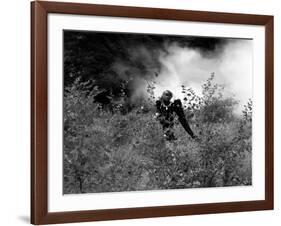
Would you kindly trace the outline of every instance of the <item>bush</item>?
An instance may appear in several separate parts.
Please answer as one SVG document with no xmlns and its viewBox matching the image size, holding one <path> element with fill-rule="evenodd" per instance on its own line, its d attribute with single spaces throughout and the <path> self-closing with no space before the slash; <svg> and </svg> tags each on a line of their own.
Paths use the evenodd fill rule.
<svg viewBox="0 0 281 226">
<path fill-rule="evenodd" d="M 202 87 L 203 92 L 201 96 L 196 95 L 192 89 L 182 86 L 182 91 L 185 95 L 183 102 L 186 114 L 190 119 L 192 128 L 199 138 L 193 141 L 179 124 L 175 126 L 175 133 L 178 139 L 176 142 L 168 142 L 163 138 L 161 125 L 153 118 L 153 105 L 154 101 L 153 84 L 148 89 L 151 102 L 142 102 L 135 106 L 130 105 L 130 110 L 126 106 L 126 95 L 116 100 L 111 96 L 112 102 L 106 108 L 95 101 L 95 96 L 101 92 L 94 81 L 82 82 L 78 77 L 73 84 L 65 88 L 64 97 L 64 193 L 114 192 L 138 190 L 172 189 L 200 187 L 247 185 L 251 184 L 251 130 L 252 104 L 251 99 L 245 107 L 241 117 L 233 115 L 233 110 L 237 102 L 232 98 L 224 98 L 223 87 L 213 83 L 214 73 Z"/>
</svg>

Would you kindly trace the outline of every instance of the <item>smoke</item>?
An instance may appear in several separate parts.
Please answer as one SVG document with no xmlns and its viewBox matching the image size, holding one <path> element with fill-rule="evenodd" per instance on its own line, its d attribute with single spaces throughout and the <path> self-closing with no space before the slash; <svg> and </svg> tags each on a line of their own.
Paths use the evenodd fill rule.
<svg viewBox="0 0 281 226">
<path fill-rule="evenodd" d="M 252 40 L 238 39 L 187 38 L 183 41 L 176 38 L 172 39 L 166 38 L 164 41 L 151 44 L 153 42 L 137 42 L 133 45 L 127 47 L 127 59 L 116 59 L 112 67 L 118 76 L 116 78 L 128 81 L 127 90 L 128 95 L 133 102 L 138 99 L 148 97 L 147 87 L 153 80 L 155 88 L 154 92 L 156 98 L 160 97 L 164 90 L 169 90 L 173 92 L 175 98 L 183 98 L 181 86 L 191 87 L 200 97 L 202 90 L 202 86 L 213 72 L 215 76 L 214 82 L 225 86 L 225 97 L 231 96 L 235 98 L 239 103 L 235 112 L 240 113 L 243 107 L 252 96 Z"/>
<path fill-rule="evenodd" d="M 66 30 L 64 33 L 64 83 L 66 86 L 74 81 L 74 77 L 77 75 L 82 77 L 84 81 L 92 79 L 101 90 L 106 90 L 100 94 L 109 102 L 108 96 L 118 99 L 125 95 L 132 102 L 148 97 L 147 89 L 147 85 L 155 81 L 155 96 L 159 97 L 166 88 L 174 93 L 174 98 L 183 98 L 181 91 L 181 86 L 191 87 L 195 91 L 197 95 L 201 95 L 202 86 L 213 72 L 215 76 L 215 82 L 225 86 L 225 96 L 232 96 L 239 101 L 236 111 L 240 111 L 243 106 L 252 95 L 252 40 L 210 37 L 176 36 L 122 33 L 102 32 L 91 32 Z"/>
<path fill-rule="evenodd" d="M 147 69 L 151 72 L 155 71 L 158 76 L 154 79 L 156 83 L 155 88 L 155 96 L 159 98 L 164 90 L 169 90 L 173 92 L 175 98 L 183 99 L 183 95 L 181 92 L 181 86 L 191 87 L 198 95 L 201 95 L 202 88 L 201 87 L 206 81 L 210 77 L 211 73 L 215 74 L 214 82 L 225 86 L 225 96 L 232 96 L 239 101 L 236 112 L 240 112 L 243 107 L 252 96 L 252 40 L 236 40 L 232 39 L 222 45 L 220 45 L 212 51 L 203 51 L 199 48 L 183 47 L 176 42 L 170 43 L 165 45 L 165 51 L 159 51 L 158 56 L 158 60 L 160 64 L 160 69 L 157 67 Z M 145 82 L 139 81 L 138 85 L 134 86 L 136 93 L 134 96 L 145 95 Z M 150 79 L 153 74 L 148 73 L 144 78 Z M 148 54 L 149 50 L 146 50 L 146 54 Z"/>
</svg>

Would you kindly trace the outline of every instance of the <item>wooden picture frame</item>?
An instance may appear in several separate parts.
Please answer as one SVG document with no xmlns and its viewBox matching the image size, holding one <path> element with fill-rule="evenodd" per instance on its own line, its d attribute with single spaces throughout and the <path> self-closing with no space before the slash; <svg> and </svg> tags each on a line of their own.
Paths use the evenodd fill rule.
<svg viewBox="0 0 281 226">
<path fill-rule="evenodd" d="M 219 213 L 243 211 L 268 210 L 273 209 L 273 98 L 273 16 L 224 13 L 196 11 L 165 9 L 132 7 L 101 5 L 55 2 L 37 1 L 31 3 L 31 224 L 44 224 L 78 222 L 124 219 L 188 215 L 197 214 Z M 48 14 L 52 13 L 119 17 L 130 18 L 139 18 L 169 20 L 235 24 L 250 25 L 261 25 L 265 27 L 265 120 L 265 200 L 232 202 L 181 205 L 144 207 L 115 209 L 60 212 L 48 212 L 48 85 L 48 58 L 47 54 L 48 24 Z"/>
</svg>

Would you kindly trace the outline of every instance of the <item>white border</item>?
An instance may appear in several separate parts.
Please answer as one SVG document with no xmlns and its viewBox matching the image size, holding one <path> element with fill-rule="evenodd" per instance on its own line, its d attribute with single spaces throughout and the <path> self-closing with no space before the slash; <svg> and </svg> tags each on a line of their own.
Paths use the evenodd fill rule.
<svg viewBox="0 0 281 226">
<path fill-rule="evenodd" d="M 265 74 L 264 53 L 265 47 L 264 26 L 218 24 L 191 22 L 139 19 L 87 16 L 66 15 L 60 14 L 48 14 L 48 95 L 49 95 L 48 130 L 48 212 L 119 208 L 172 205 L 206 203 L 235 201 L 258 200 L 265 200 L 265 183 L 264 179 L 265 165 L 265 128 L 264 124 L 265 110 Z M 142 33 L 171 34 L 226 37 L 249 38 L 253 38 L 253 100 L 254 104 L 253 123 L 253 186 L 242 187 L 204 188 L 176 190 L 147 191 L 109 193 L 82 194 L 76 195 L 62 195 L 62 184 L 63 172 L 62 168 L 63 120 L 62 99 L 63 88 L 62 29 L 105 31 Z"/>
</svg>

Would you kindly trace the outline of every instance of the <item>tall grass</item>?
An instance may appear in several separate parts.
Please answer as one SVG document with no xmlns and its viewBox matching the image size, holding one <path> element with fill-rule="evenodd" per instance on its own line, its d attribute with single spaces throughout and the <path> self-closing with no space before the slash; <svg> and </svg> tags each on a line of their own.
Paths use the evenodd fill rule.
<svg viewBox="0 0 281 226">
<path fill-rule="evenodd" d="M 70 86 L 65 88 L 64 99 L 64 193 L 116 192 L 125 191 L 163 189 L 173 189 L 203 187 L 251 185 L 252 172 L 251 167 L 251 123 L 252 101 L 248 103 L 240 116 L 235 115 L 233 111 L 237 103 L 234 99 L 223 95 L 223 86 L 214 83 L 213 73 L 202 87 L 202 96 L 196 95 L 192 89 L 182 86 L 182 91 L 185 95 L 183 103 L 186 115 L 189 119 L 191 127 L 198 137 L 195 141 L 189 137 L 180 124 L 176 123 L 175 134 L 178 140 L 174 142 L 169 142 L 164 139 L 161 126 L 154 118 L 154 106 L 153 87 L 147 88 L 152 101 L 132 107 L 129 111 L 124 111 L 126 104 L 124 98 L 116 104 L 113 100 L 110 109 L 95 102 L 95 96 L 101 92 L 97 86 L 89 88 L 91 82 L 82 82 L 79 78 Z"/>
</svg>

